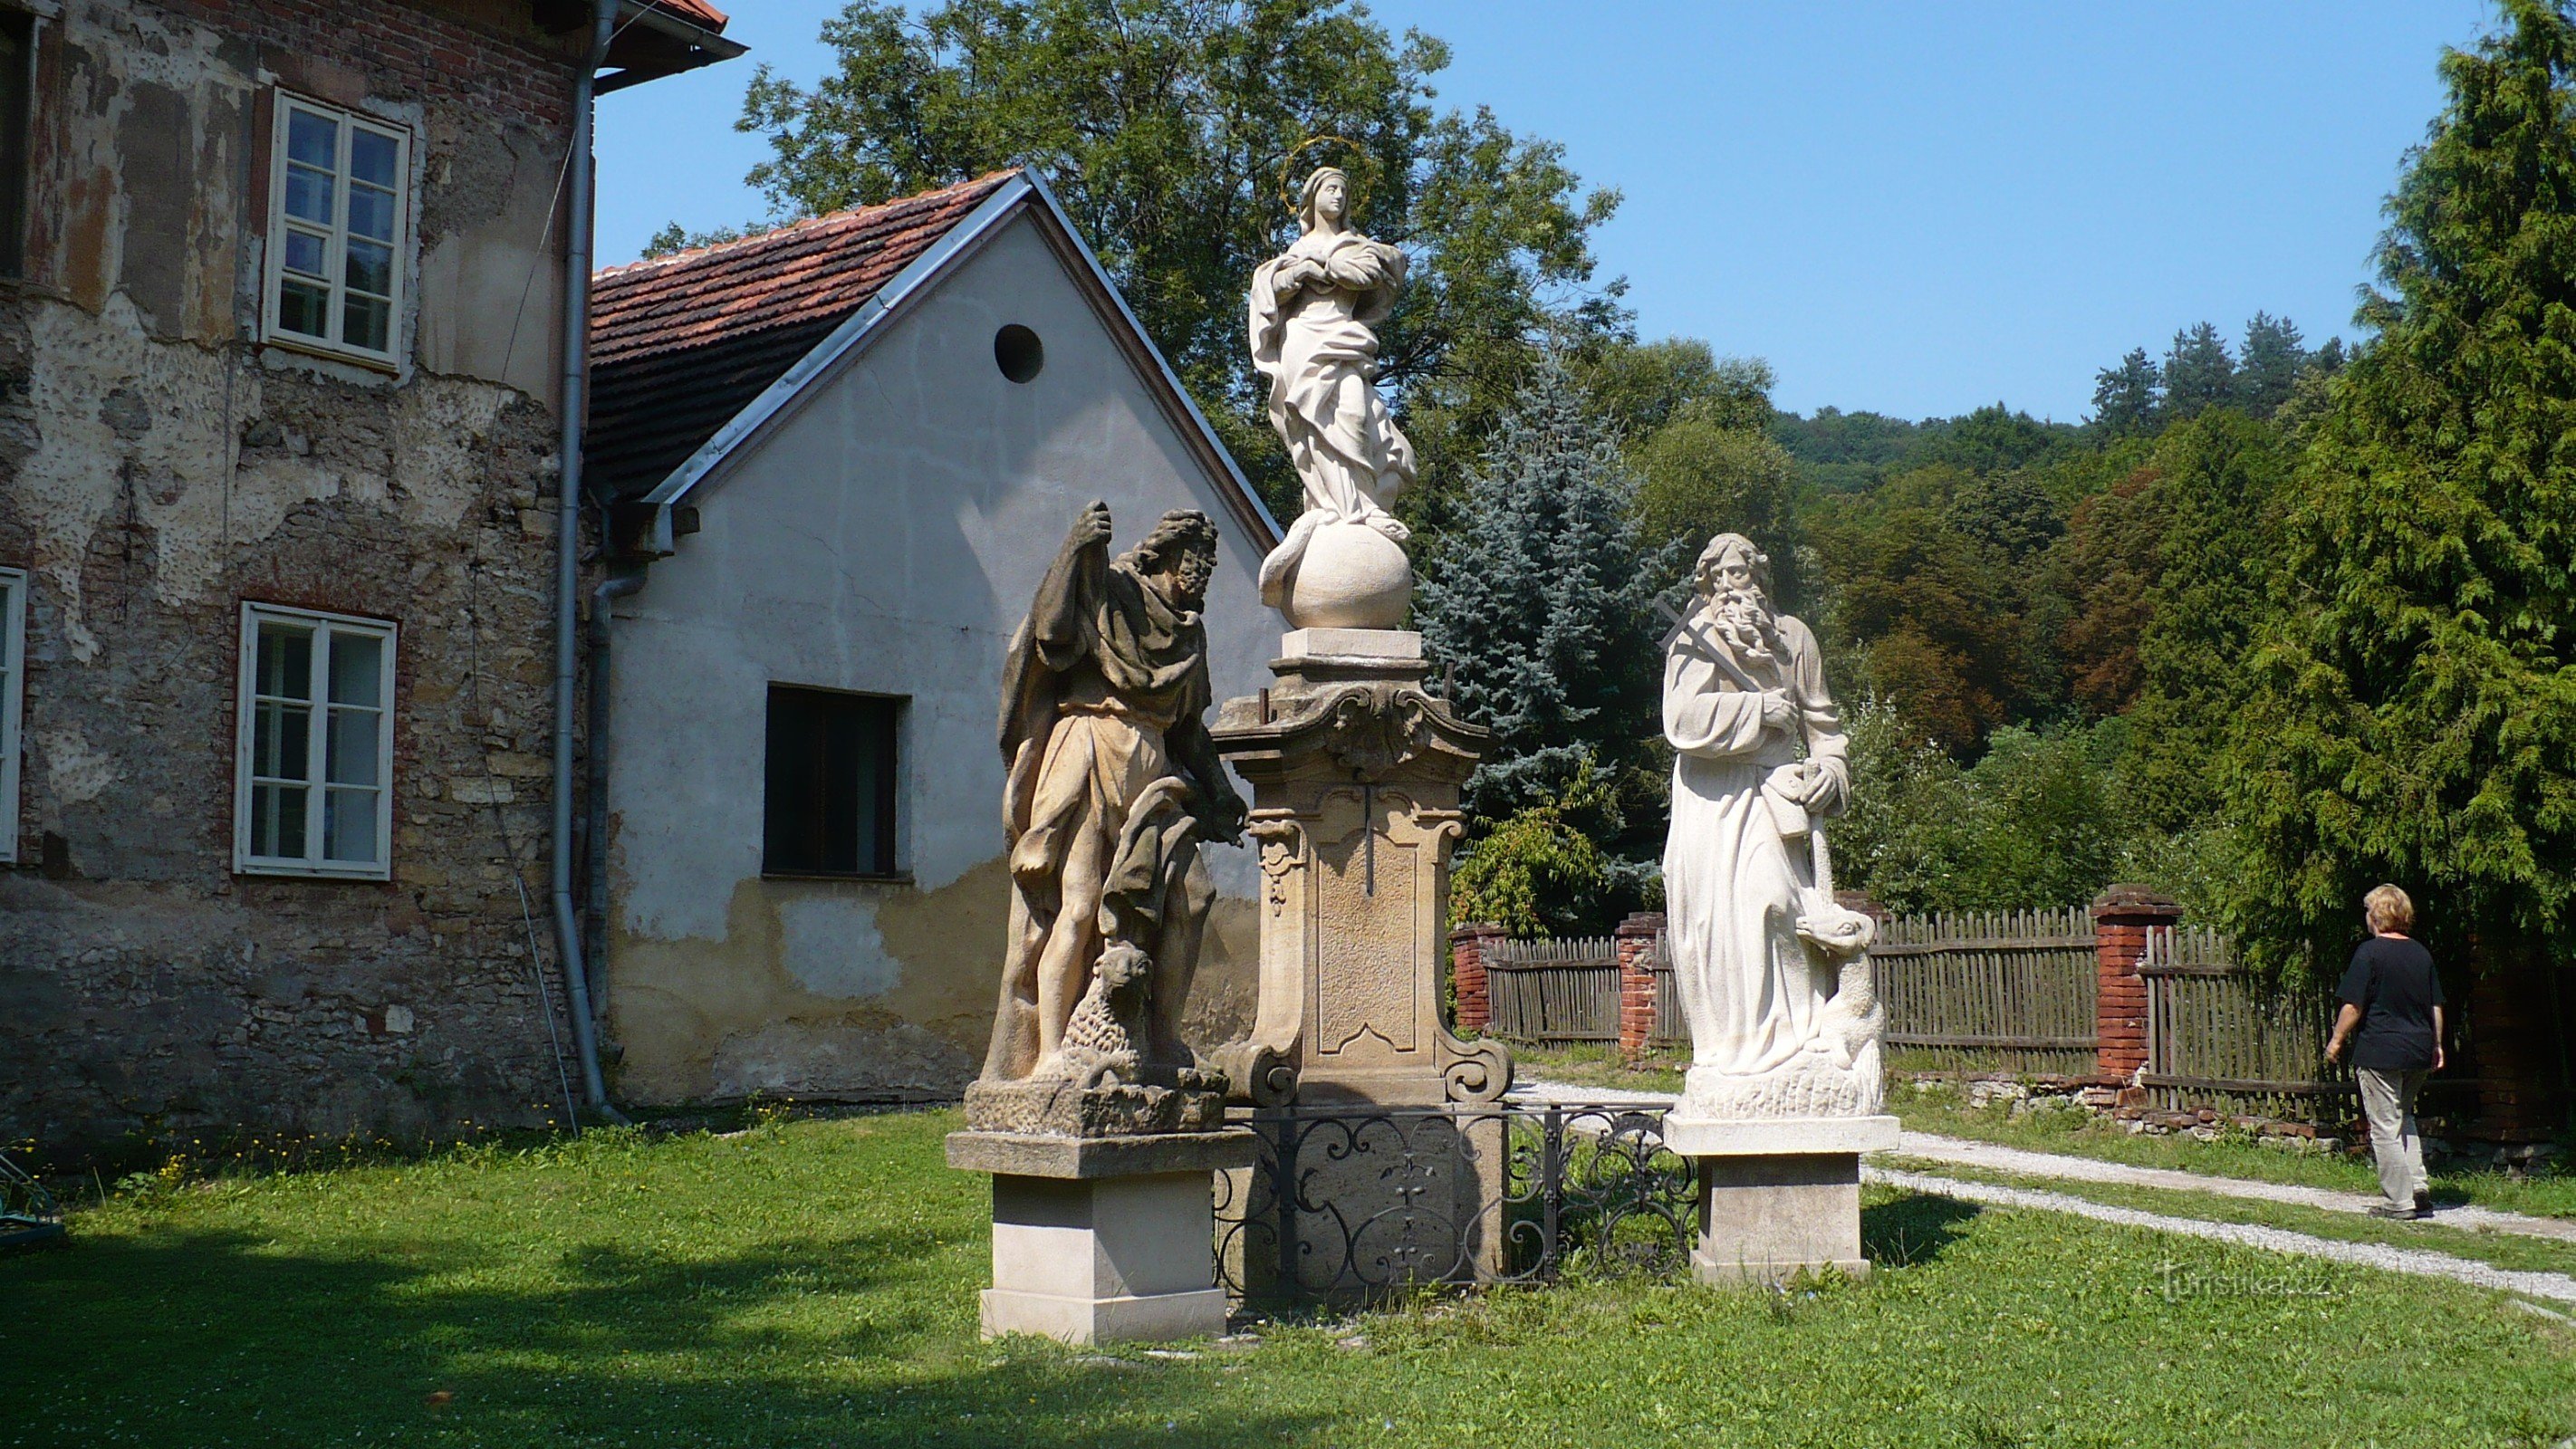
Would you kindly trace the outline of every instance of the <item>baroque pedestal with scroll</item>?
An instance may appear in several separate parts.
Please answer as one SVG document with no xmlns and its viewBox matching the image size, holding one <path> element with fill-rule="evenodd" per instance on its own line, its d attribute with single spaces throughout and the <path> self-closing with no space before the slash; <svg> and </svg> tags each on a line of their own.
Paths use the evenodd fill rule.
<svg viewBox="0 0 2576 1449">
<path fill-rule="evenodd" d="M 1237 1121 L 1288 1140 L 1287 1118 L 1326 1112 L 1356 1124 L 1335 1153 L 1311 1152 L 1281 1181 L 1239 1180 L 1258 1213 L 1330 1207 L 1345 1250 L 1421 1267 L 1396 1277 L 1439 1277 L 1500 1253 L 1501 1119 L 1461 1116 L 1455 1140 L 1435 1154 L 1419 1151 L 1420 1134 L 1365 1126 L 1370 1113 L 1416 1114 L 1498 1099 L 1512 1083 L 1511 1058 L 1498 1042 L 1459 1040 L 1444 1023 L 1445 916 L 1450 852 L 1461 830 L 1458 795 L 1487 735 L 1427 691 L 1419 635 L 1398 630 L 1306 628 L 1285 635 L 1274 689 L 1225 703 L 1211 732 L 1220 751 L 1255 792 L 1248 830 L 1260 859 L 1260 990 L 1253 1033 L 1216 1056 L 1234 1087 Z"/>
<path fill-rule="evenodd" d="M 1302 629 L 1285 636 L 1274 689 L 1224 703 L 1211 732 L 1221 753 L 1255 791 L 1247 835 L 1257 844 L 1262 875 L 1260 989 L 1254 1032 L 1219 1056 L 1239 1100 L 1260 1107 L 1331 1103 L 1419 1106 L 1497 1098 L 1510 1085 L 1510 1058 L 1496 1042 L 1461 1042 L 1443 1024 L 1442 999 L 1448 858 L 1462 826 L 1457 797 L 1488 732 L 1459 719 L 1422 687 L 1427 670 L 1417 633 L 1391 630 Z"/>
</svg>

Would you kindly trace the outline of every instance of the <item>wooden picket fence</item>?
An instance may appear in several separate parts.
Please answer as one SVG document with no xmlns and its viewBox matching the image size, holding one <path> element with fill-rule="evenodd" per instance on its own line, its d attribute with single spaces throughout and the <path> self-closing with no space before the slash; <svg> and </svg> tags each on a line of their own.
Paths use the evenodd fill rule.
<svg viewBox="0 0 2576 1449">
<path fill-rule="evenodd" d="M 1871 953 L 1887 1018 L 1886 1042 L 1891 1065 L 1901 1069 L 2081 1076 L 2094 1071 L 2098 962 L 2093 924 L 2084 908 L 1942 913 L 1887 918 Z"/>
<path fill-rule="evenodd" d="M 2354 1087 L 2347 1068 L 2327 1065 L 2322 1056 L 2335 1007 L 2326 988 L 2282 986 L 2251 975 L 2240 966 L 2228 941 L 2216 931 L 2184 926 L 2153 931 L 2140 972 L 2147 989 L 2147 1059 L 2139 1084 L 2151 1089 L 2155 1105 L 2174 1112 L 2208 1108 L 2224 1114 L 2319 1123 L 2349 1114 Z"/>
<path fill-rule="evenodd" d="M 1893 1070 L 2090 1077 L 2096 1068 L 2097 942 L 2089 913 L 2081 907 L 2015 911 L 1939 913 L 1885 918 L 1871 953 L 1887 1018 L 1888 1063 Z M 2147 988 L 2147 1064 L 2140 1079 L 2159 1108 L 2324 1123 L 2348 1115 L 2353 1088 L 2348 1074 L 2321 1059 L 2333 1005 L 2322 989 L 2276 986 L 2244 971 L 2224 937 L 2206 928 L 2180 927 L 2151 931 L 2141 973 Z M 1487 952 L 1491 1035 L 1534 1046 L 1616 1043 L 1619 1039 L 1620 979 L 1616 938 L 1496 940 Z M 1648 960 L 1655 977 L 1655 1048 L 1688 1048 L 1665 941 L 1658 936 Z"/>
<path fill-rule="evenodd" d="M 1613 937 L 1554 939 L 1504 939 L 1492 943 L 1486 962 L 1491 1018 L 1486 1031 L 1507 1040 L 1537 1045 L 1615 1043 L 1619 1036 L 1620 987 L 1617 942 Z"/>
</svg>

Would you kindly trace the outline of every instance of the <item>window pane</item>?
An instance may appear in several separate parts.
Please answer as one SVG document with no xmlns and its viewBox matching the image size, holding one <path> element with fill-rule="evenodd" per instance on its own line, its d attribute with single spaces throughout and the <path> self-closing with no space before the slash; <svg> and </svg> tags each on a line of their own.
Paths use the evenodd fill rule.
<svg viewBox="0 0 2576 1449">
<path fill-rule="evenodd" d="M 326 226 L 332 223 L 334 213 L 333 200 L 334 182 L 330 174 L 290 164 L 286 171 L 285 209 L 288 216 Z"/>
<path fill-rule="evenodd" d="M 379 858 L 376 847 L 376 791 L 372 789 L 350 789 L 332 788 L 326 792 L 324 800 L 324 859 L 345 863 L 375 863 Z"/>
<path fill-rule="evenodd" d="M 349 192 L 349 229 L 353 235 L 388 241 L 392 240 L 394 221 L 394 193 L 363 185 L 353 185 Z"/>
<path fill-rule="evenodd" d="M 308 773 L 310 710 L 305 706 L 262 701 L 254 705 L 253 776 L 287 780 L 304 780 Z"/>
<path fill-rule="evenodd" d="M 397 186 L 398 143 L 394 139 L 360 128 L 353 128 L 351 139 L 351 174 L 358 180 L 390 189 Z"/>
<path fill-rule="evenodd" d="M 328 278 L 326 259 L 328 239 L 319 235 L 290 228 L 286 233 L 283 263 L 286 270 L 319 278 Z"/>
<path fill-rule="evenodd" d="M 390 296 L 392 256 L 390 247 L 377 243 L 353 238 L 348 243 L 344 278 L 347 286 L 356 291 L 383 297 Z"/>
<path fill-rule="evenodd" d="M 280 329 L 312 337 L 326 337 L 329 293 L 326 285 L 290 280 L 283 283 L 279 303 L 278 316 Z"/>
<path fill-rule="evenodd" d="M 338 122 L 298 108 L 290 111 L 288 126 L 288 151 L 291 159 L 329 171 L 337 171 Z"/>
<path fill-rule="evenodd" d="M 311 698 L 312 633 L 306 629 L 263 622 L 258 626 L 257 643 L 258 655 L 255 685 L 257 694 L 301 700 Z"/>
<path fill-rule="evenodd" d="M 377 707 L 385 703 L 380 696 L 384 638 L 335 629 L 331 637 L 329 667 L 329 699 L 332 704 Z"/>
<path fill-rule="evenodd" d="M 251 852 L 256 856 L 302 858 L 306 855 L 305 842 L 306 789 L 302 786 L 276 785 L 254 785 L 252 792 Z"/>
<path fill-rule="evenodd" d="M 382 713 L 375 710 L 336 708 L 329 711 L 329 728 L 325 743 L 325 780 L 331 784 L 372 785 L 380 783 L 377 774 Z"/>
<path fill-rule="evenodd" d="M 381 299 L 363 297 L 352 294 L 346 298 L 344 305 L 344 325 L 342 339 L 350 345 L 381 352 L 389 350 L 389 304 Z"/>
<path fill-rule="evenodd" d="M 770 687 L 764 809 L 764 869 L 777 874 L 887 874 L 895 869 L 893 835 L 895 787 L 894 730 L 898 701 L 782 686 Z"/>
</svg>

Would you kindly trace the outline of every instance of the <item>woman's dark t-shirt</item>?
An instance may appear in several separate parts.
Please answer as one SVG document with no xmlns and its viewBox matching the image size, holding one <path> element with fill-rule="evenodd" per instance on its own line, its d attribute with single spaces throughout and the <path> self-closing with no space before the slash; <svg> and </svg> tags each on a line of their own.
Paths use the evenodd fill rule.
<svg viewBox="0 0 2576 1449">
<path fill-rule="evenodd" d="M 2374 936 L 2357 949 L 2338 989 L 2338 1001 L 2360 1008 L 2363 1015 L 2350 1056 L 2354 1067 L 2385 1071 L 2430 1070 L 2436 1054 L 2431 1010 L 2445 1001 L 2430 952 L 2411 938 Z"/>
</svg>

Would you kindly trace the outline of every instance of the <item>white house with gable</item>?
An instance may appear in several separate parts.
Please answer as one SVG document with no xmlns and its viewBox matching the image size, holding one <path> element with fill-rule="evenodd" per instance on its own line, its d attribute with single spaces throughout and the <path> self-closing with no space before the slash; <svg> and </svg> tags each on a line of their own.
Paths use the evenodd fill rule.
<svg viewBox="0 0 2576 1449">
<path fill-rule="evenodd" d="M 593 817 L 606 847 L 598 925 L 614 1089 L 635 1103 L 729 1100 L 758 1092 L 845 1099 L 949 1097 L 979 1068 L 995 1003 L 1007 905 L 996 715 L 1006 644 L 1078 510 L 1096 497 L 1112 508 L 1122 549 L 1169 509 L 1199 509 L 1216 520 L 1225 550 L 1205 610 L 1218 700 L 1266 686 L 1282 624 L 1257 598 L 1256 569 L 1279 532 L 1037 176 L 1014 171 L 724 245 L 611 269 L 596 278 L 591 476 L 612 492 L 617 551 L 592 743 L 607 778 Z M 1204 1046 L 1238 1033 L 1251 1008 L 1257 947 L 1252 862 L 1239 848 L 1208 852 L 1221 892 L 1191 1013 Z"/>
</svg>

